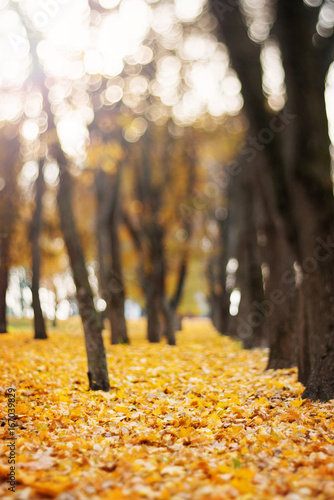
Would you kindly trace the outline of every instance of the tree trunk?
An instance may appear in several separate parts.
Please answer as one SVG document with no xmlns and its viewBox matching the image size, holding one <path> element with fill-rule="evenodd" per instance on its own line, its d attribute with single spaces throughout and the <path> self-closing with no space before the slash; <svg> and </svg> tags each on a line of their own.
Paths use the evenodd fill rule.
<svg viewBox="0 0 334 500">
<path fill-rule="evenodd" d="M 120 245 L 118 236 L 119 214 L 120 164 L 117 174 L 112 176 L 100 170 L 96 176 L 96 184 L 98 203 L 98 249 L 100 268 L 100 282 L 101 294 L 107 305 L 107 312 L 111 327 L 111 344 L 125 343 L 129 343 L 125 315 L 125 296 L 120 249 Z"/>
<path fill-rule="evenodd" d="M 248 169 L 258 162 L 262 151 L 266 161 L 263 167 L 265 172 L 269 174 L 268 181 L 272 186 L 272 191 L 276 208 L 278 213 L 284 222 L 286 236 L 292 247 L 294 252 L 297 252 L 297 225 L 294 214 L 292 201 L 289 189 L 289 180 L 284 165 L 283 154 L 286 144 L 282 145 L 281 140 L 282 130 L 289 134 L 295 116 L 288 113 L 279 113 L 276 117 L 269 113 L 262 90 L 262 68 L 260 59 L 261 51 L 261 45 L 251 41 L 241 13 L 240 0 L 234 0 L 232 8 L 215 1 L 211 0 L 212 8 L 221 24 L 221 33 L 228 48 L 232 65 L 238 76 L 242 85 L 242 90 L 244 101 L 244 109 L 250 124 L 250 129 L 246 140 L 240 144 L 239 150 L 246 163 L 241 166 Z"/>
<path fill-rule="evenodd" d="M 263 259 L 269 269 L 269 276 L 265 281 L 265 302 L 259 307 L 264 317 L 264 325 L 270 348 L 267 369 L 277 369 L 290 368 L 297 365 L 297 347 L 296 349 L 298 323 L 297 312 L 297 300 L 296 279 L 294 267 L 294 260 L 289 246 L 286 240 L 284 230 L 273 201 L 274 197 L 271 189 L 271 185 L 263 168 L 259 172 L 260 180 L 259 184 L 261 197 L 261 218 L 263 222 L 262 228 L 266 239 Z"/>
<path fill-rule="evenodd" d="M 61 148 L 48 96 L 48 92 L 45 82 L 45 76 L 41 67 L 37 53 L 37 40 L 32 35 L 29 39 L 33 65 L 33 78 L 36 85 L 40 86 L 43 97 L 44 110 L 48 117 L 48 135 L 52 132 L 56 137 L 56 141 L 48 145 L 51 153 L 57 161 L 60 173 L 57 200 L 61 226 L 71 265 L 77 293 L 77 300 L 84 330 L 86 349 L 88 361 L 88 376 L 90 389 L 108 391 L 110 390 L 106 358 L 98 315 L 95 309 L 92 290 L 90 286 L 83 252 L 73 214 L 72 205 L 71 178 L 67 169 L 67 160 Z M 21 16 L 24 26 L 30 31 L 25 19 Z"/>
<path fill-rule="evenodd" d="M 88 376 L 90 389 L 108 391 L 110 390 L 106 358 L 101 331 L 101 327 L 98 315 L 94 307 L 93 294 L 89 283 L 87 270 L 85 264 L 84 256 L 73 215 L 71 200 L 72 198 L 71 179 L 67 169 L 66 159 L 60 148 L 60 144 L 56 144 L 57 152 L 56 156 L 60 169 L 60 178 L 59 189 L 57 198 L 62 230 L 70 260 L 73 273 L 73 277 L 76 287 L 78 304 L 84 330 L 88 362 Z"/>
<path fill-rule="evenodd" d="M 208 298 L 210 310 L 210 317 L 214 327 L 220 332 L 220 313 L 219 300 L 219 296 L 216 291 L 216 283 L 215 276 L 216 278 L 215 267 L 215 259 L 211 258 L 208 264 L 207 271 L 207 276 L 209 284 L 209 296 Z"/>
<path fill-rule="evenodd" d="M 43 168 L 44 162 L 41 158 L 39 161 L 39 173 L 36 182 L 36 204 L 31 231 L 32 253 L 32 303 L 34 314 L 34 339 L 47 339 L 46 327 L 40 302 L 39 292 L 40 282 L 40 249 L 39 242 L 42 220 L 42 200 L 44 189 Z"/>
<path fill-rule="evenodd" d="M 333 254 L 331 254 L 326 262 L 320 262 L 317 270 L 304 276 L 305 281 L 303 288 L 305 299 L 306 321 L 306 330 L 308 337 L 311 371 L 303 397 L 313 400 L 317 400 L 326 401 L 334 398 L 334 289 L 334 263 Z M 313 264 L 312 257 L 305 257 L 304 262 Z M 332 252 L 334 247 L 333 243 Z"/>
<path fill-rule="evenodd" d="M 225 220 L 221 221 L 221 220 L 218 221 L 220 232 L 220 244 L 219 261 L 217 262 L 219 271 L 218 274 L 218 292 L 216 295 L 216 299 L 218 307 L 218 316 L 217 329 L 222 334 L 227 334 L 229 330 L 229 324 L 230 316 L 229 312 L 230 304 L 230 292 L 227 288 L 227 266 L 230 256 L 229 249 L 229 243 L 231 227 L 230 224 L 231 214 L 231 210 L 228 208 L 228 214 Z"/>
<path fill-rule="evenodd" d="M 6 293 L 8 285 L 8 265 L 9 243 L 9 235 L 3 234 L 0 239 L 1 246 L 0 247 L 0 308 L 0 333 L 7 333 L 7 327 L 6 304 Z"/>
<path fill-rule="evenodd" d="M 161 306 L 163 317 L 164 315 L 165 323 L 165 334 L 167 341 L 169 345 L 176 345 L 175 331 L 176 327 L 176 310 L 173 310 L 168 302 L 166 298 L 165 298 L 163 299 L 162 300 L 162 308 Z"/>
<path fill-rule="evenodd" d="M 297 290 L 298 309 L 297 326 L 297 336 L 298 340 L 297 345 L 298 374 L 298 381 L 302 383 L 305 387 L 307 383 L 310 376 L 311 371 L 311 367 L 309 347 L 309 339 L 308 324 L 306 316 L 305 304 L 303 291 L 303 287 L 299 286 Z"/>
<path fill-rule="evenodd" d="M 265 317 L 265 326 L 269 340 L 270 351 L 267 369 L 277 369 L 290 368 L 297 365 L 297 355 L 296 346 L 297 338 L 296 331 L 297 321 L 296 317 L 297 313 L 295 281 L 295 275 L 293 266 L 294 262 L 286 242 L 283 234 L 278 232 L 273 223 L 270 223 L 266 229 L 267 245 L 266 244 L 267 256 L 267 261 L 270 270 L 270 274 L 265 287 L 265 301 L 262 305 L 263 313 Z"/>
<path fill-rule="evenodd" d="M 306 331 L 308 335 L 311 371 L 303 397 L 323 401 L 334 399 L 334 258 L 333 254 L 334 220 L 334 208 L 333 189 L 330 172 L 330 163 L 328 127 L 324 95 L 325 81 L 328 65 L 324 54 L 315 45 L 314 33 L 318 14 L 317 9 L 309 9 L 299 0 L 293 2 L 282 0 L 277 4 L 277 16 L 276 31 L 282 50 L 288 96 L 288 111 L 296 115 L 290 140 L 290 148 L 285 151 L 285 163 L 291 178 L 291 192 L 295 202 L 295 209 L 298 226 L 299 259 L 303 272 L 303 295 L 306 314 Z"/>
<path fill-rule="evenodd" d="M 218 251 L 216 255 L 211 259 L 208 269 L 208 276 L 210 287 L 210 292 L 211 314 L 214 325 L 221 334 L 229 335 L 234 321 L 230 315 L 230 297 L 232 289 L 227 282 L 227 266 L 230 259 L 235 256 L 237 242 L 239 235 L 239 224 L 242 222 L 239 216 L 240 208 L 240 201 L 235 193 L 238 184 L 238 180 L 231 177 L 229 180 L 228 185 L 223 187 L 222 197 L 227 199 L 226 207 L 227 214 L 224 219 L 215 218 L 219 229 L 219 234 L 217 243 Z M 228 175 L 221 164 L 219 171 L 212 172 L 212 176 L 213 180 L 220 179 L 221 175 Z M 222 202 L 221 198 L 218 202 L 218 207 Z"/>
<path fill-rule="evenodd" d="M 284 129 L 290 134 L 291 122 L 294 116 L 279 115 L 275 117 L 269 113 L 265 105 L 265 98 L 262 91 L 262 69 L 260 60 L 261 46 L 250 40 L 240 9 L 240 2 L 236 0 L 232 8 L 212 0 L 212 6 L 222 27 L 221 32 L 229 48 L 231 62 L 242 84 L 245 110 L 250 123 L 249 133 L 245 141 L 240 145 L 239 152 L 244 161 L 239 165 L 243 171 L 250 171 L 249 176 L 257 177 L 264 193 L 264 197 L 267 201 L 267 208 L 271 213 L 272 222 L 275 226 L 273 231 L 279 227 L 280 233 L 285 240 L 290 242 L 292 251 L 297 255 L 297 226 L 288 186 L 288 181 L 281 152 L 280 135 Z M 278 352 L 278 342 L 282 341 L 279 348 L 284 349 L 289 346 L 282 338 L 283 333 L 288 335 L 282 323 L 280 327 L 279 313 L 284 309 L 283 318 L 287 315 L 285 306 L 275 308 L 274 316 L 270 320 L 276 324 L 274 330 L 279 329 L 281 333 L 280 338 L 272 332 L 272 348 L 275 349 L 269 364 L 274 363 L 273 359 L 290 357 L 289 353 Z M 281 256 L 277 255 L 271 261 L 271 276 L 266 295 L 275 289 L 274 281 L 280 280 Z M 254 279 L 254 285 L 251 300 L 255 293 L 261 298 L 261 293 L 259 266 L 254 264 L 251 271 Z M 250 328 L 244 317 L 243 322 L 239 324 L 239 329 L 245 336 Z M 251 314 L 255 320 L 260 320 L 260 315 L 264 316 L 257 305 Z M 250 219 L 251 210 L 245 209 L 245 218 Z M 240 307 L 242 311 L 244 302 L 242 296 Z M 261 305 L 262 300 L 256 299 L 256 303 Z M 263 332 L 260 331 L 258 337 L 262 337 Z M 255 248 L 254 244 L 248 248 Z M 239 267 L 238 273 L 242 272 Z"/>
<path fill-rule="evenodd" d="M 179 269 L 176 287 L 174 294 L 170 300 L 168 305 L 169 309 L 169 313 L 171 317 L 171 321 L 173 326 L 173 331 L 180 331 L 182 328 L 182 321 L 181 317 L 177 315 L 177 310 L 181 300 L 188 268 L 188 252 L 185 252 Z"/>
<path fill-rule="evenodd" d="M 147 338 L 150 343 L 156 343 L 160 342 L 160 329 L 161 329 L 159 317 L 159 311 L 160 301 L 155 292 L 152 286 L 149 286 L 149 290 L 147 296 L 147 300 L 146 304 L 147 308 Z"/>
<path fill-rule="evenodd" d="M 165 256 L 163 242 L 163 229 L 152 220 L 146 228 L 147 235 L 149 242 L 151 272 L 148 275 L 146 280 L 148 293 L 147 292 L 148 334 L 148 340 L 151 342 L 156 342 L 160 340 L 160 335 L 162 328 L 161 318 L 164 322 L 164 327 L 163 331 L 166 336 L 169 345 L 175 345 L 175 327 L 174 316 L 165 295 Z"/>
<path fill-rule="evenodd" d="M 247 318 L 249 314 L 249 289 L 247 285 L 247 271 L 246 260 L 244 254 L 244 248 L 241 241 L 240 241 L 236 250 L 236 257 L 239 263 L 236 275 L 235 289 L 238 289 L 240 293 L 240 301 L 237 315 L 230 317 L 229 324 L 229 335 L 236 340 L 240 341 L 244 344 L 252 334 L 252 330 L 248 322 Z"/>
<path fill-rule="evenodd" d="M 245 338 L 243 342 L 245 348 L 264 347 L 267 342 L 264 326 L 264 318 L 258 308 L 258 304 L 262 304 L 264 301 L 263 279 L 262 274 L 260 253 L 257 240 L 256 209 L 254 198 L 254 181 L 249 177 L 243 180 L 241 187 L 242 193 L 243 223 L 243 237 L 242 239 L 244 247 L 246 263 L 246 280 L 248 291 L 249 301 L 248 306 L 249 312 L 247 316 L 247 323 L 252 334 Z"/>
<path fill-rule="evenodd" d="M 182 318 L 176 314 L 181 301 L 188 269 L 189 255 L 189 242 L 191 238 L 193 229 L 192 224 L 192 217 L 188 214 L 183 214 L 183 227 L 185 235 L 185 246 L 181 260 L 175 290 L 169 302 L 164 301 L 163 308 L 166 319 L 166 335 L 170 345 L 175 345 L 175 332 L 182 329 Z M 193 198 L 196 179 L 196 153 L 194 143 L 195 143 L 194 138 L 191 133 L 188 138 L 187 159 L 188 168 L 187 185 L 187 198 L 189 204 Z"/>
<path fill-rule="evenodd" d="M 112 270 L 108 285 L 108 290 L 111 295 L 111 315 L 110 313 L 112 336 L 112 344 L 119 343 L 129 344 L 125 315 L 125 293 L 121 259 L 120 244 L 118 234 L 118 223 L 119 219 L 118 214 L 118 207 L 116 206 L 114 215 L 110 229 L 111 234 Z"/>
<path fill-rule="evenodd" d="M 326 400 L 334 398 L 334 264 L 332 239 L 334 235 L 333 224 L 333 191 L 330 173 L 328 126 L 324 100 L 324 83 L 328 67 L 330 50 L 321 49 L 317 43 L 316 26 L 320 9 L 308 8 L 302 0 L 280 0 L 277 4 L 277 20 L 274 28 L 281 47 L 286 78 L 288 101 L 284 112 L 273 120 L 268 115 L 263 104 L 261 69 L 259 58 L 260 48 L 250 41 L 237 4 L 225 16 L 218 12 L 230 51 L 232 63 L 238 74 L 243 87 L 245 108 L 249 118 L 259 132 L 269 130 L 275 132 L 270 143 L 265 146 L 260 145 L 268 159 L 268 165 L 274 185 L 278 211 L 284 223 L 288 241 L 303 270 L 304 278 L 302 283 L 306 323 L 305 331 L 308 335 L 311 371 L 304 396 L 314 400 Z M 283 136 L 283 142 L 278 139 L 276 131 Z M 322 40 L 330 48 L 331 41 Z M 254 147 L 251 152 L 256 154 Z"/>
</svg>

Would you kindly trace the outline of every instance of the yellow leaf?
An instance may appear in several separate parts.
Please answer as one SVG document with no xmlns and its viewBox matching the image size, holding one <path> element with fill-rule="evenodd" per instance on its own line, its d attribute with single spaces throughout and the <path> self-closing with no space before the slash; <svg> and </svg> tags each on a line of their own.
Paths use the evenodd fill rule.
<svg viewBox="0 0 334 500">
<path fill-rule="evenodd" d="M 115 406 L 114 411 L 124 413 L 128 413 L 130 411 L 129 408 L 128 408 L 124 406 Z"/>
<path fill-rule="evenodd" d="M 303 404 L 304 400 L 300 399 L 296 400 L 290 402 L 290 406 L 298 408 L 299 407 Z"/>
</svg>

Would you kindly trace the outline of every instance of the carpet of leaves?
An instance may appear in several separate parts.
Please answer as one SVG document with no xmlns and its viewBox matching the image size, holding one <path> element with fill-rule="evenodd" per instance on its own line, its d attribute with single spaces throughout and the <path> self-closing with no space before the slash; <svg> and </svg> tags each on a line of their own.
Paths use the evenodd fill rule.
<svg viewBox="0 0 334 500">
<path fill-rule="evenodd" d="M 108 393 L 87 391 L 86 364 L 82 334 L 78 330 L 52 333 L 48 341 L 34 341 L 28 332 L 16 332 L 0 337 L 0 362 L 0 498 L 26 500 L 55 498 L 59 500 L 94 499 L 229 500 L 334 499 L 334 401 L 325 404 L 311 403 L 300 398 L 303 388 L 297 381 L 296 369 L 265 372 L 267 354 L 265 350 L 243 351 L 237 342 L 218 335 L 206 320 L 188 320 L 182 333 L 178 333 L 178 346 L 150 345 L 144 339 L 145 324 L 141 321 L 130 323 L 131 346 L 111 346 L 105 335 L 112 390 Z M 13 384 L 17 389 L 16 493 L 8 493 L 7 400 L 6 389 Z"/>
</svg>

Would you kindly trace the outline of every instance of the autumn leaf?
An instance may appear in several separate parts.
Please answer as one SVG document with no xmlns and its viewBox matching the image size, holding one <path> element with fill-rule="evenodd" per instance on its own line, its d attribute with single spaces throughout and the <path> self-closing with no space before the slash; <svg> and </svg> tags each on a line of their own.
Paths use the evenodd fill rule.
<svg viewBox="0 0 334 500">
<path fill-rule="evenodd" d="M 84 342 L 80 330 L 56 330 L 45 343 L 36 344 L 25 331 L 16 331 L 1 339 L 0 433 L 3 439 L 0 444 L 0 498 L 7 496 L 8 454 L 7 387 L 14 385 L 17 389 L 15 441 L 16 457 L 16 498 L 30 500 L 98 498 L 116 500 L 172 500 L 176 499 L 213 500 L 271 500 L 275 499 L 308 500 L 312 498 L 334 499 L 333 465 L 334 449 L 333 403 L 314 403 L 301 399 L 302 389 L 295 371 L 265 372 L 267 352 L 263 350 L 245 351 L 234 340 L 218 335 L 208 320 L 186 320 L 176 347 L 148 344 L 145 340 L 145 320 L 129 321 L 130 346 L 106 344 L 108 361 L 113 388 L 109 393 L 89 392 L 84 380 Z M 48 371 L 36 369 L 36 364 L 48 367 Z M 17 355 L 18 349 L 25 353 L 24 360 Z"/>
</svg>

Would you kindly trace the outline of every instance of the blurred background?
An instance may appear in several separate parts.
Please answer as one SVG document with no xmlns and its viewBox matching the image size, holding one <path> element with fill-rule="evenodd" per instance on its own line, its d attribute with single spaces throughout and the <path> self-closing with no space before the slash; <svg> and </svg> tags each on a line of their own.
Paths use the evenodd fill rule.
<svg viewBox="0 0 334 500">
<path fill-rule="evenodd" d="M 183 316 L 210 316 L 219 331 L 227 332 L 251 345 L 266 344 L 265 335 L 254 341 L 254 330 L 263 327 L 247 320 L 255 302 L 261 305 L 266 298 L 266 283 L 274 273 L 271 232 L 276 223 L 276 213 L 265 196 L 275 199 L 263 170 L 267 152 L 284 136 L 287 149 L 295 123 L 293 110 L 286 110 L 289 73 L 284 64 L 284 36 L 279 21 L 276 27 L 277 7 L 273 0 L 214 1 L 198 0 L 0 0 L 0 230 L 1 234 L 0 315 L 1 331 L 5 331 L 12 318 L 35 318 L 35 330 L 47 330 L 79 312 L 73 273 L 57 205 L 72 211 L 96 309 L 103 320 L 109 319 L 115 343 L 127 340 L 124 319 L 148 316 L 148 339 L 157 342 L 164 333 L 173 344 L 171 330 L 180 330 Z M 321 51 L 332 35 L 334 20 L 333 2 L 308 1 L 295 3 L 312 16 L 313 39 L 306 32 L 300 57 L 306 57 L 309 43 Z M 329 131 L 332 142 L 334 138 L 334 65 L 329 62 L 323 79 Z M 298 278 L 298 259 L 275 243 L 284 263 L 281 273 L 292 268 L 294 287 Z M 70 177 L 71 191 L 60 190 L 63 172 Z M 241 85 L 243 70 L 250 83 Z M 262 128 L 253 125 L 263 118 Z M 301 17 L 299 26 L 307 26 Z"/>
</svg>

